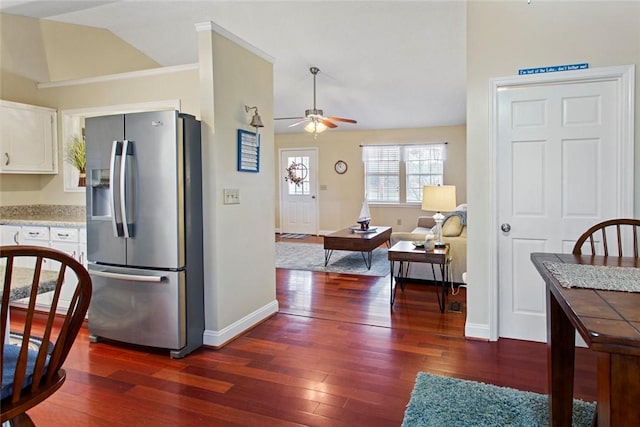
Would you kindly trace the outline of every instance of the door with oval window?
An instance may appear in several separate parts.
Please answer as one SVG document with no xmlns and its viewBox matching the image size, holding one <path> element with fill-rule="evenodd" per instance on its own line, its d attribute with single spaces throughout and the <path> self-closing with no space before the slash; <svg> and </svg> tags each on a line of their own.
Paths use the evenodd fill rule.
<svg viewBox="0 0 640 427">
<path fill-rule="evenodd" d="M 280 169 L 281 173 L 280 188 L 280 233 L 318 234 L 317 220 L 318 216 L 317 183 L 317 149 L 282 149 L 280 153 Z"/>
</svg>

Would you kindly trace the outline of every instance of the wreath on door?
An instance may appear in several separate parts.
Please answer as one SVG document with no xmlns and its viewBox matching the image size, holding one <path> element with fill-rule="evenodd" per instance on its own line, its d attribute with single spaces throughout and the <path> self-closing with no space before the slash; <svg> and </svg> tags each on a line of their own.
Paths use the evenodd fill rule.
<svg viewBox="0 0 640 427">
<path fill-rule="evenodd" d="M 288 175 L 284 177 L 285 181 L 293 183 L 297 186 L 301 186 L 303 181 L 307 178 L 308 174 L 308 170 L 305 164 L 300 163 L 292 162 L 290 166 L 286 170 Z"/>
</svg>

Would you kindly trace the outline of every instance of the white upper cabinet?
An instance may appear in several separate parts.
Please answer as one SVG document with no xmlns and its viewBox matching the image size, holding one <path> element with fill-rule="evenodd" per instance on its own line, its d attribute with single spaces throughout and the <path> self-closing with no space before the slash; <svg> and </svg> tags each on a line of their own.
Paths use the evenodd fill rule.
<svg viewBox="0 0 640 427">
<path fill-rule="evenodd" d="M 54 174 L 58 172 L 57 146 L 57 113 L 55 109 L 0 100 L 0 173 L 47 174 Z"/>
</svg>

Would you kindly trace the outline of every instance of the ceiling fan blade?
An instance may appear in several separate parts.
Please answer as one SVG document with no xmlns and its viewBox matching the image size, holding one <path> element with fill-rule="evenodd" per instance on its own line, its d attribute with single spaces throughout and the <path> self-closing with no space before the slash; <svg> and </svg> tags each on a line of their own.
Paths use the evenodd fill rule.
<svg viewBox="0 0 640 427">
<path fill-rule="evenodd" d="M 306 118 L 302 116 L 298 116 L 296 117 L 279 117 L 273 119 L 275 120 L 298 120 Z"/>
<path fill-rule="evenodd" d="M 319 121 L 329 128 L 335 128 L 338 126 L 325 118 L 323 118 Z"/>
<path fill-rule="evenodd" d="M 356 124 L 357 122 L 356 120 L 344 118 L 336 117 L 327 117 L 325 118 L 331 120 L 336 121 L 350 123 Z"/>
<path fill-rule="evenodd" d="M 290 125 L 287 126 L 289 127 L 293 127 L 303 123 L 305 123 L 309 121 L 306 117 L 305 119 L 301 120 Z"/>
<path fill-rule="evenodd" d="M 357 124 L 356 120 L 338 117 L 327 117 L 323 116 L 323 110 L 316 108 L 316 77 L 320 70 L 316 67 L 311 67 L 310 71 L 313 76 L 313 109 L 305 110 L 305 117 L 297 117 L 275 118 L 275 120 L 300 119 L 304 119 L 287 126 L 292 127 L 307 122 L 316 123 L 320 123 L 329 128 L 334 128 L 339 127 L 331 121 L 334 121 Z"/>
</svg>

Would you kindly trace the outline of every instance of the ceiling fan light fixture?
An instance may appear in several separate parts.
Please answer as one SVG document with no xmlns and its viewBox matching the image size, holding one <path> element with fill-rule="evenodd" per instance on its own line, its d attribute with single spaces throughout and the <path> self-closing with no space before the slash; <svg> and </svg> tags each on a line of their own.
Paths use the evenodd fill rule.
<svg viewBox="0 0 640 427">
<path fill-rule="evenodd" d="M 315 120 L 311 120 L 304 128 L 304 130 L 310 133 L 319 133 L 323 132 L 329 128 L 321 122 Z"/>
<path fill-rule="evenodd" d="M 293 119 L 300 120 L 288 126 L 289 127 L 294 127 L 306 123 L 304 130 L 315 135 L 314 136 L 330 128 L 334 128 L 338 127 L 333 121 L 356 124 L 356 120 L 338 117 L 325 117 L 323 110 L 316 107 L 316 77 L 320 70 L 316 67 L 311 67 L 310 71 L 313 76 L 313 108 L 305 110 L 305 117 L 291 117 L 275 118 L 275 120 L 288 120 Z"/>
</svg>

